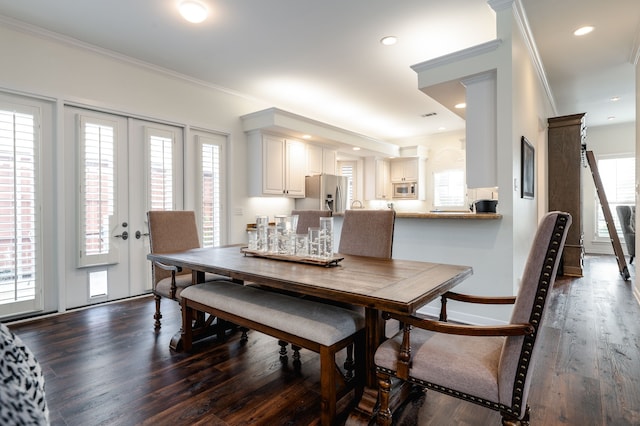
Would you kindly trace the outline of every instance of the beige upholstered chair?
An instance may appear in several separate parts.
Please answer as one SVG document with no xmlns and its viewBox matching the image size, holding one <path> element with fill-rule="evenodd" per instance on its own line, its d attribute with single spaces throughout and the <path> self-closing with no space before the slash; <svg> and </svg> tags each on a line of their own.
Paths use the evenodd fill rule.
<svg viewBox="0 0 640 426">
<path fill-rule="evenodd" d="M 527 399 L 536 351 L 536 343 L 542 330 L 541 325 L 572 217 L 568 213 L 552 212 L 544 216 L 539 226 L 531 248 L 517 297 L 480 297 L 449 293 L 442 297 L 444 302 L 448 298 L 465 302 L 514 304 L 510 324 L 503 326 L 465 326 L 430 320 L 416 316 L 386 315 L 404 322 L 404 330 L 383 343 L 376 351 L 375 358 L 378 373 L 380 409 L 378 415 L 378 424 L 391 425 L 392 415 L 389 409 L 389 393 L 392 375 L 396 377 L 428 389 L 434 390 L 501 412 L 503 425 L 529 424 L 529 409 Z M 440 315 L 446 322 L 446 311 Z"/>
<path fill-rule="evenodd" d="M 150 247 L 151 253 L 174 253 L 200 247 L 200 243 L 194 211 L 149 211 L 147 214 L 149 230 Z M 192 274 L 190 270 L 162 264 L 158 262 L 152 262 L 152 291 L 155 297 L 156 311 L 154 316 L 156 329 L 161 327 L 160 321 L 162 317 L 160 309 L 161 297 L 165 297 L 173 300 L 180 301 L 180 292 L 187 286 L 192 285 Z M 226 278 L 212 274 L 205 274 L 205 281 L 209 281 Z"/>
<path fill-rule="evenodd" d="M 345 210 L 342 227 L 338 252 L 344 254 L 383 258 L 391 258 L 392 256 L 394 225 L 395 223 L 395 211 L 390 209 L 385 210 Z"/>
<path fill-rule="evenodd" d="M 332 211 L 328 210 L 292 210 L 291 215 L 298 215 L 298 221 L 297 226 L 296 233 L 301 234 L 306 234 L 309 227 L 316 227 L 320 226 L 320 217 L 332 217 Z"/>
</svg>

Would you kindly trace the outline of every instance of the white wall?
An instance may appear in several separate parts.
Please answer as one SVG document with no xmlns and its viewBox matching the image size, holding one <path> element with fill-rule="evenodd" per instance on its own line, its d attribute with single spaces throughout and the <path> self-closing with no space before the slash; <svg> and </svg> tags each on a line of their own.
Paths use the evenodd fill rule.
<svg viewBox="0 0 640 426">
<path fill-rule="evenodd" d="M 631 122 L 603 126 L 587 127 L 586 134 L 587 149 L 593 151 L 596 160 L 612 155 L 627 154 L 635 155 L 635 123 Z M 584 242 L 585 252 L 596 254 L 613 254 L 613 249 L 610 241 L 596 241 L 595 234 L 596 203 L 597 197 L 594 181 L 589 166 L 583 168 L 581 176 L 582 184 L 582 211 Z M 626 246 L 621 236 L 621 244 L 625 253 L 627 253 Z M 614 208 L 611 213 L 615 216 L 616 212 Z M 588 125 L 588 112 L 586 118 Z"/>
</svg>

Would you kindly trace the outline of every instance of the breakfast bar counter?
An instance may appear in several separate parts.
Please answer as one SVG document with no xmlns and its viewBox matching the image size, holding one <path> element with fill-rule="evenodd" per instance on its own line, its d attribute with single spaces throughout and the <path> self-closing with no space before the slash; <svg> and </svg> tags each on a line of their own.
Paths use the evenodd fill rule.
<svg viewBox="0 0 640 426">
<path fill-rule="evenodd" d="M 502 214 L 492 213 L 478 213 L 458 211 L 443 211 L 421 212 L 406 212 L 396 211 L 396 218 L 407 218 L 430 219 L 450 219 L 473 220 L 497 220 L 502 218 Z"/>
</svg>

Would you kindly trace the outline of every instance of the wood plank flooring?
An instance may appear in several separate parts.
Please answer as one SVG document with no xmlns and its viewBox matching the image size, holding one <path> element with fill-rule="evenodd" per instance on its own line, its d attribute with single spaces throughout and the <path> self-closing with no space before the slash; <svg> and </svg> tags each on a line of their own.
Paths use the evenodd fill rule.
<svg viewBox="0 0 640 426">
<path fill-rule="evenodd" d="M 176 353 L 169 350 L 169 341 L 180 325 L 179 306 L 164 299 L 162 329 L 156 334 L 153 328 L 153 298 L 146 297 L 74 311 L 65 314 L 9 325 L 35 353 L 44 369 L 47 397 L 53 425 L 271 425 L 318 425 L 319 358 L 317 354 L 303 350 L 301 371 L 294 370 L 291 360 L 286 365 L 280 364 L 276 339 L 250 331 L 248 344 L 241 344 L 239 333 L 234 333 L 224 345 L 212 340 L 197 344 L 192 354 Z M 532 409 L 531 425 L 640 425 L 640 308 L 631 291 L 632 284 L 621 280 L 614 257 L 587 255 L 584 279 L 557 279 L 544 328 L 540 356 L 528 399 Z M 399 425 L 500 425 L 498 413 L 430 391 L 426 396 L 413 402 L 396 416 Z M 635 265 L 631 265 L 632 280 L 635 280 Z"/>
</svg>

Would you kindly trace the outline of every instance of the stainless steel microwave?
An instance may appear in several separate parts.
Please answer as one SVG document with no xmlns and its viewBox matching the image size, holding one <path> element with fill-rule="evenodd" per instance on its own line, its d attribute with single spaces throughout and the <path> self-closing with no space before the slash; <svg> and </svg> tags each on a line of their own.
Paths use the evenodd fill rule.
<svg viewBox="0 0 640 426">
<path fill-rule="evenodd" d="M 392 198 L 397 199 L 418 199 L 418 190 L 416 182 L 404 182 L 400 183 L 393 183 L 393 194 Z"/>
</svg>

